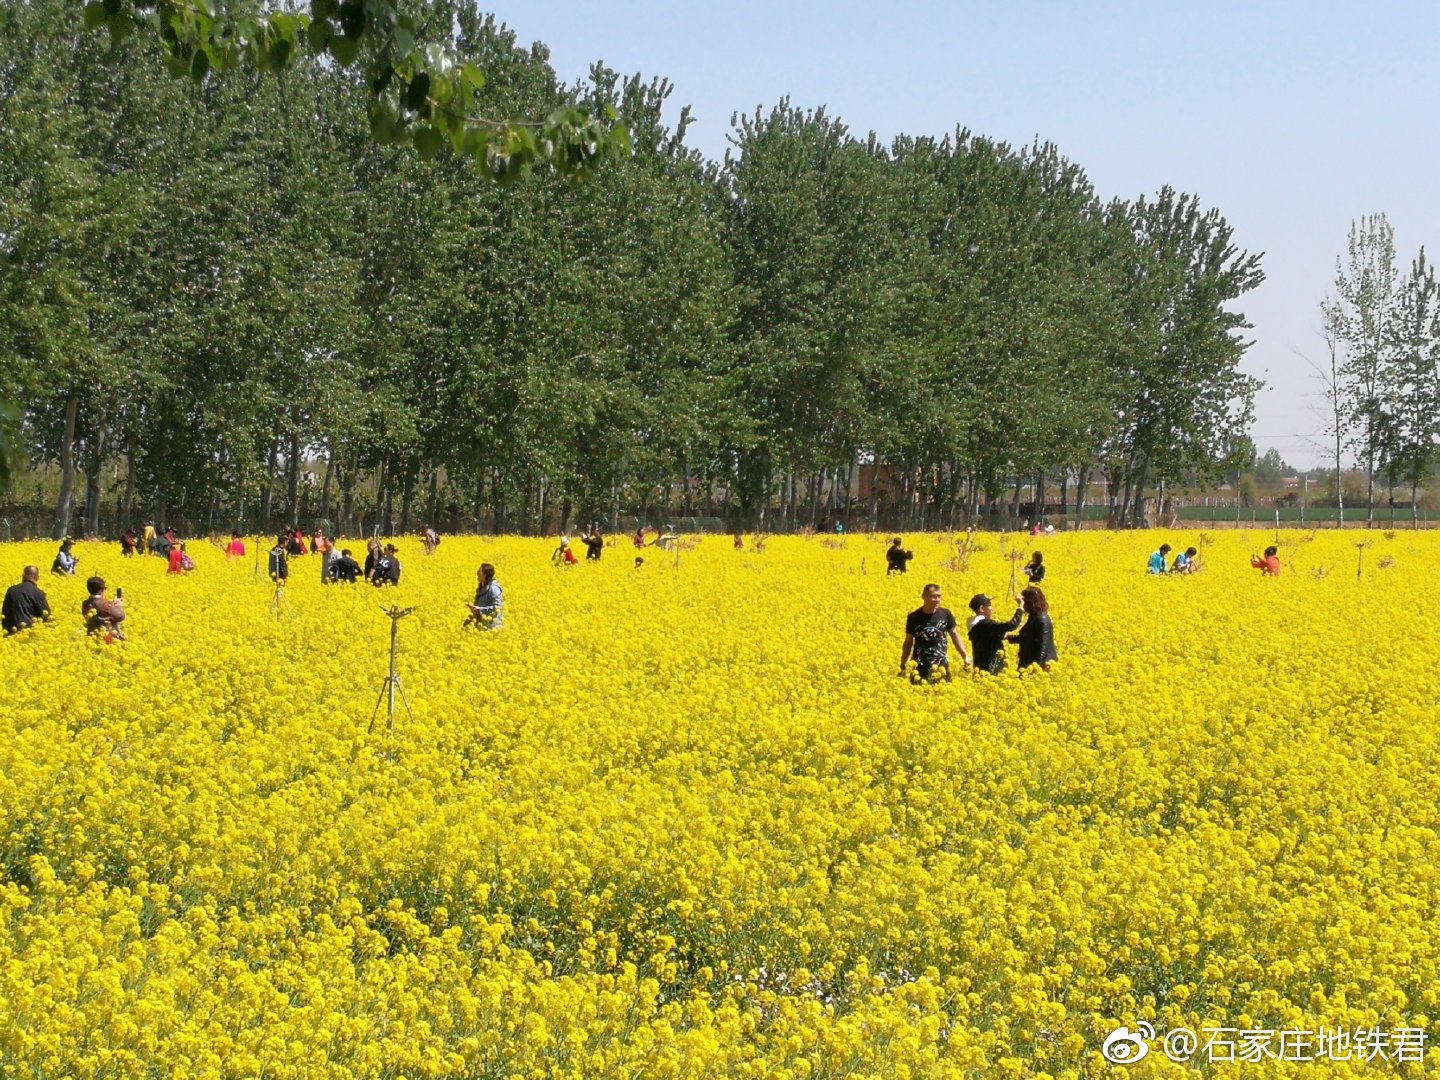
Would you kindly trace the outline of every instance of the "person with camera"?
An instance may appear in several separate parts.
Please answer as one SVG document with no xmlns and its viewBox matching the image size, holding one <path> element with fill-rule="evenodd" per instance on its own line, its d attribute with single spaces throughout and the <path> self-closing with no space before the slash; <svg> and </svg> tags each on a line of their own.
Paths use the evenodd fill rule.
<svg viewBox="0 0 1440 1080">
<path fill-rule="evenodd" d="M 0 612 L 0 623 L 6 636 L 31 627 L 37 618 L 48 622 L 51 617 L 51 610 L 45 593 L 38 587 L 39 573 L 38 566 L 30 565 L 23 568 L 21 582 L 7 589 Z"/>
<path fill-rule="evenodd" d="M 991 599 L 983 594 L 978 594 L 971 599 L 969 606 L 979 618 L 972 621 L 968 635 L 971 643 L 975 670 L 997 675 L 1005 669 L 1004 646 L 1007 635 L 1019 629 L 1025 612 L 1022 597 L 1016 597 L 1017 609 L 1009 621 L 1002 623 L 992 618 L 993 608 Z"/>
<path fill-rule="evenodd" d="M 599 561 L 603 553 L 604 545 L 604 538 L 600 525 L 592 523 L 589 531 L 581 534 L 580 539 L 587 549 L 586 561 Z"/>
<path fill-rule="evenodd" d="M 1252 568 L 1260 569 L 1265 576 L 1279 578 L 1281 571 L 1281 565 L 1278 556 L 1278 547 L 1271 545 L 1265 549 L 1263 558 L 1256 556 L 1252 554 L 1251 561 Z"/>
<path fill-rule="evenodd" d="M 907 616 L 899 675 L 904 677 L 912 653 L 916 662 L 916 681 L 929 680 L 934 669 L 943 668 L 946 682 L 952 679 L 946 642 L 953 643 L 965 666 L 969 666 L 970 658 L 956 632 L 957 623 L 952 613 L 941 606 L 942 592 L 939 584 L 929 583 L 922 588 L 922 606 Z"/>
<path fill-rule="evenodd" d="M 88 579 L 86 585 L 88 596 L 81 604 L 81 614 L 86 620 L 86 633 L 101 633 L 107 643 L 125 638 L 122 625 L 126 615 L 124 607 L 122 590 L 117 588 L 113 599 L 106 598 L 106 583 L 103 578 L 96 576 Z"/>
</svg>

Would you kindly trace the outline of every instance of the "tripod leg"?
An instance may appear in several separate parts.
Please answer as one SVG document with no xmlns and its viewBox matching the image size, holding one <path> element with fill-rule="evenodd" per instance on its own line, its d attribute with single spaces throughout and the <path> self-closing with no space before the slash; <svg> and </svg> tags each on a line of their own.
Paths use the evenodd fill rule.
<svg viewBox="0 0 1440 1080">
<path fill-rule="evenodd" d="M 378 713 L 381 705 L 385 698 L 386 692 L 390 684 L 390 680 L 388 676 L 382 685 L 374 708 L 370 722 L 367 728 L 367 734 L 372 733 L 375 721 L 378 717 Z"/>
<path fill-rule="evenodd" d="M 414 720 L 413 713 L 402 683 L 398 675 L 394 677 L 395 685 L 399 692 L 406 709 L 407 715 L 412 723 Z M 393 731 L 393 715 L 391 721 L 391 726 Z"/>
</svg>

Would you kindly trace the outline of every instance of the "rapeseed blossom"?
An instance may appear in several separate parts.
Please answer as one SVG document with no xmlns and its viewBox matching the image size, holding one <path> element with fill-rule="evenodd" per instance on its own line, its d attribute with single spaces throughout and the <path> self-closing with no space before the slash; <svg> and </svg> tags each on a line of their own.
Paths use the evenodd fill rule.
<svg viewBox="0 0 1440 1080">
<path fill-rule="evenodd" d="M 117 545 L 78 544 L 82 577 L 43 580 L 57 621 L 0 642 L 0 1074 L 47 1077 L 924 1077 L 1190 1075 L 1156 1049 L 1136 1067 L 1110 1066 L 1100 1048 L 1116 1027 L 1404 1031 L 1439 1037 L 1440 951 L 1432 935 L 1440 886 L 1440 731 L 1437 722 L 1436 534 L 1282 533 L 1277 581 L 1248 567 L 1273 532 L 1167 536 L 1200 547 L 1204 571 L 1173 579 L 1144 573 L 1154 534 L 1085 533 L 1044 539 L 983 536 L 967 559 L 946 536 L 911 537 L 911 572 L 886 578 L 881 537 L 771 538 L 760 552 L 712 536 L 634 566 L 623 544 L 599 563 L 552 567 L 549 540 L 448 538 L 432 557 L 403 540 L 401 587 L 321 586 L 315 558 L 295 559 L 281 605 L 264 573 L 194 542 L 195 574 L 168 577 L 161 559 L 120 559 Z M 969 595 L 987 591 L 1004 617 L 1015 550 L 1043 549 L 1060 661 L 1047 673 L 1009 671 L 920 687 L 895 677 L 905 616 L 933 580 L 963 625 Z M 1426 1067 L 1389 1047 L 1320 1064 L 1263 1057 L 1234 1075 L 1419 1075 Z M 107 645 L 82 632 L 85 573 L 125 587 L 128 640 Z M 400 627 L 399 676 L 413 711 L 369 726 L 387 670 L 390 626 L 380 604 L 415 608 Z M 479 563 L 494 562 L 507 599 L 505 630 L 462 629 Z M 6 574 L 50 559 L 49 544 L 0 546 Z"/>
</svg>

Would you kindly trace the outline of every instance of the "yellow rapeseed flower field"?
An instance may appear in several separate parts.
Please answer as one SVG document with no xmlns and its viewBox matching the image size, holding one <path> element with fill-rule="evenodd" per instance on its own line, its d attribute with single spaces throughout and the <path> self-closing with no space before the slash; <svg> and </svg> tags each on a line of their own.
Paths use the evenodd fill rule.
<svg viewBox="0 0 1440 1080">
<path fill-rule="evenodd" d="M 1265 580 L 1248 561 L 1274 534 L 1087 533 L 1037 540 L 983 535 L 963 566 L 946 536 L 910 536 L 911 573 L 886 578 L 883 537 L 771 538 L 762 550 L 707 536 L 677 554 L 613 544 L 599 564 L 552 567 L 549 540 L 447 538 L 433 557 L 404 539 L 399 589 L 321 585 L 316 557 L 294 559 L 282 610 L 253 565 L 194 542 L 195 574 L 167 578 L 163 559 L 121 559 L 117 545 L 79 544 L 80 576 L 43 578 L 57 621 L 0 642 L 0 1075 L 32 1077 L 990 1077 L 1422 1075 L 1440 1032 L 1440 743 L 1436 740 L 1440 533 L 1282 533 L 1283 577 Z M 963 624 L 969 595 L 988 591 L 1003 612 L 1016 548 L 1044 550 L 1060 663 L 1044 674 L 979 676 L 920 686 L 896 677 L 904 620 L 931 579 Z M 96 571 L 126 590 L 128 641 L 107 645 L 82 632 L 83 577 Z M 414 606 L 400 626 L 399 674 L 415 714 L 366 730 L 385 675 L 390 627 L 380 602 Z M 494 562 L 507 599 L 505 629 L 461 629 L 479 562 Z M 1146 575 L 1145 556 L 1162 541 L 1203 546 L 1204 571 L 1181 579 Z M 1101 1052 L 1110 1033 L 1143 1024 L 1156 1033 L 1138 1064 L 1110 1065 Z M 53 544 L 0 547 L 8 586 L 28 561 L 49 567 Z M 1168 1057 L 1161 1039 L 1185 1027 L 1201 1040 L 1187 1064 Z"/>
</svg>

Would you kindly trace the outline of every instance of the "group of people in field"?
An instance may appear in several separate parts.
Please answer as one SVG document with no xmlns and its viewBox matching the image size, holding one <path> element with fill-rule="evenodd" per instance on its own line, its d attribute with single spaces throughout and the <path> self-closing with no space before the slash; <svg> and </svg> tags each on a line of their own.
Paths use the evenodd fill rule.
<svg viewBox="0 0 1440 1080">
<path fill-rule="evenodd" d="M 1167 543 L 1162 545 L 1147 558 L 1147 572 L 1152 575 L 1189 574 L 1197 572 L 1202 569 L 1197 548 L 1191 546 L 1176 554 L 1172 562 L 1167 562 L 1167 556 L 1174 549 Z M 1251 566 L 1262 571 L 1267 577 L 1280 577 L 1281 567 L 1277 546 L 1270 545 L 1264 551 L 1263 556 L 1251 555 Z"/>
<path fill-rule="evenodd" d="M 899 675 L 910 674 L 909 662 L 914 661 L 913 681 L 951 677 L 949 650 L 952 644 L 966 670 L 998 675 L 1006 668 L 1005 644 L 1018 646 L 1017 664 L 1022 671 L 1035 665 L 1046 671 L 1058 658 L 1048 600 L 1040 586 L 1048 572 L 1042 552 L 1035 550 L 1022 570 L 1029 584 L 1015 597 L 1016 611 L 1005 621 L 994 618 L 992 598 L 982 593 L 972 597 L 963 641 L 954 615 L 942 605 L 942 587 L 932 582 L 922 587 L 922 605 L 907 616 Z M 361 582 L 381 587 L 400 584 L 401 568 L 396 544 L 370 539 L 363 565 L 319 529 L 308 539 L 293 526 L 279 535 L 267 558 L 268 575 L 278 588 L 288 582 L 291 558 L 318 554 L 322 584 Z M 2 625 L 7 635 L 53 618 L 47 597 L 39 587 L 39 567 L 26 566 L 20 583 L 5 592 Z M 111 597 L 103 577 L 87 579 L 87 596 L 81 607 L 87 630 L 116 641 L 124 637 L 125 606 L 119 588 Z M 122 554 L 129 558 L 141 549 L 167 559 L 169 573 L 187 574 L 194 566 L 173 527 L 158 532 L 150 521 L 142 538 L 129 529 L 122 538 Z M 504 594 L 492 563 L 479 567 L 474 601 L 466 603 L 468 625 L 488 630 L 503 627 Z M 1190 574 L 1200 569 L 1197 549 L 1191 546 L 1170 560 L 1171 545 L 1163 543 L 1146 561 L 1150 574 Z M 897 535 L 886 550 L 887 576 L 906 573 L 914 554 Z M 579 535 L 589 561 L 600 561 L 607 541 L 599 524 L 592 524 Z M 65 539 L 51 567 L 56 575 L 75 575 L 79 562 L 71 540 Z M 1269 577 L 1281 574 L 1277 547 L 1270 546 L 1250 563 Z M 568 537 L 562 536 L 551 560 L 560 567 L 578 563 Z M 238 532 L 232 532 L 225 554 L 230 561 L 246 556 L 245 541 Z M 425 552 L 433 553 L 441 542 L 438 533 L 427 524 L 421 534 Z M 666 549 L 675 538 L 667 528 L 653 543 Z M 637 549 L 649 546 L 643 529 L 637 529 L 633 542 Z"/>
<path fill-rule="evenodd" d="M 1043 553 L 1036 551 L 1022 570 L 1029 584 L 1016 598 L 1016 609 L 1011 618 L 1003 622 L 993 617 L 993 600 L 986 594 L 975 594 L 968 604 L 971 614 L 966 624 L 966 641 L 962 641 L 954 615 L 942 605 L 942 589 L 937 583 L 927 583 L 921 590 L 922 606 L 908 615 L 898 675 L 910 675 L 914 682 L 928 681 L 938 675 L 950 681 L 949 645 L 953 645 L 966 670 L 998 675 L 1005 669 L 1005 644 L 1018 645 L 1018 665 L 1021 670 L 1037 665 L 1046 671 L 1058 659 L 1048 600 L 1039 586 L 1047 574 Z M 886 576 L 907 574 L 914 552 L 905 548 L 903 538 L 896 536 L 886 550 Z M 908 665 L 913 658 L 916 670 L 911 674 Z"/>
</svg>

